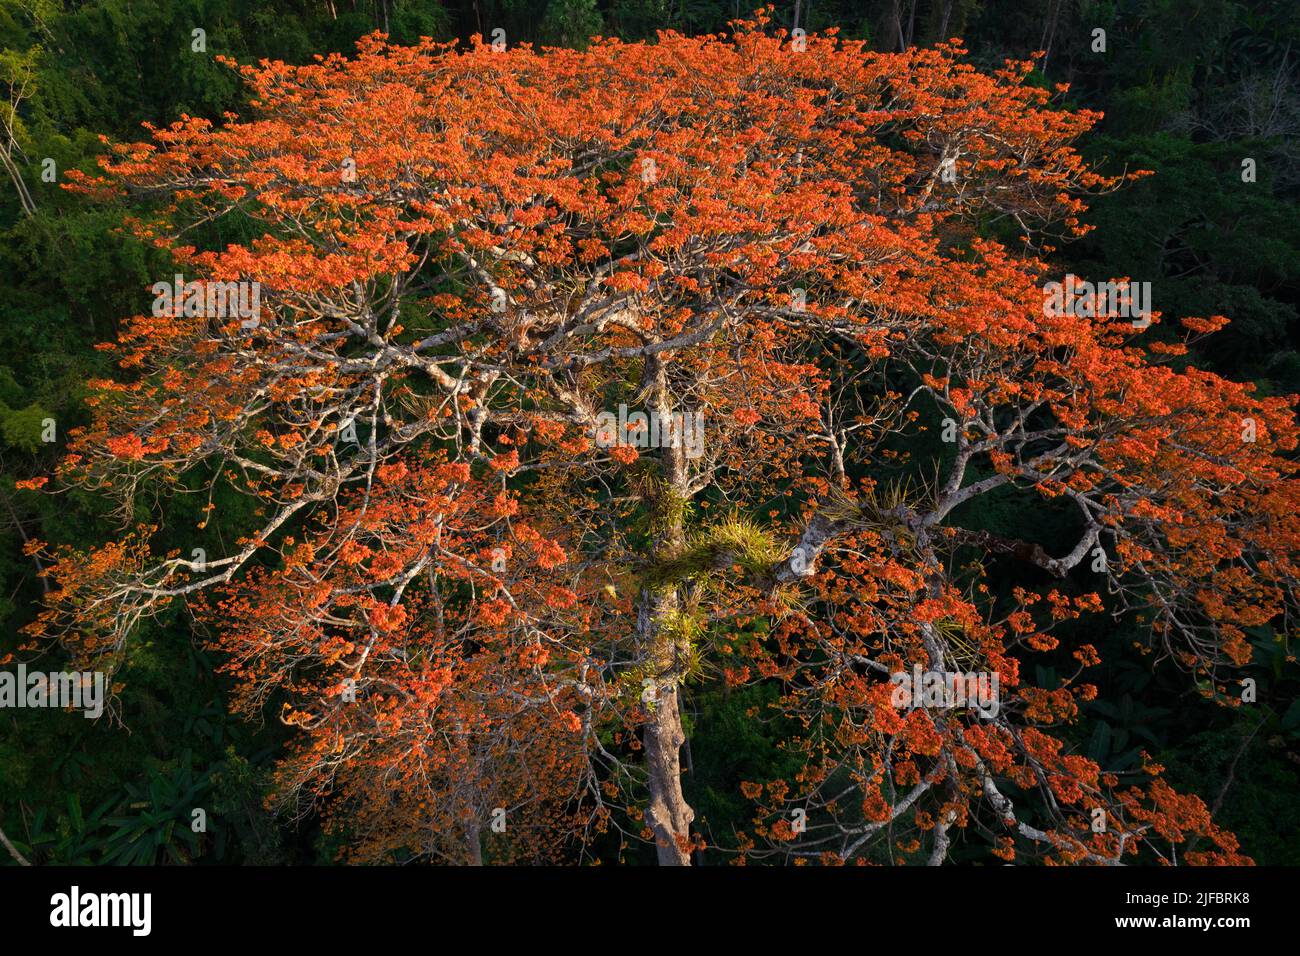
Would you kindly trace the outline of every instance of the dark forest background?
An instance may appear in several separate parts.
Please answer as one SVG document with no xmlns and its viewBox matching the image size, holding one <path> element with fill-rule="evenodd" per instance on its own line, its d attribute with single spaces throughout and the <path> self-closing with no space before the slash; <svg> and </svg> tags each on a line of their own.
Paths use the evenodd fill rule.
<svg viewBox="0 0 1300 956">
<path fill-rule="evenodd" d="M 27 538 L 88 544 L 109 537 L 115 527 L 94 499 L 14 490 L 14 481 L 51 472 L 61 448 L 42 441 L 42 420 L 54 417 L 60 435 L 85 420 L 85 382 L 112 372 L 95 343 L 112 338 L 120 318 L 146 310 L 149 284 L 172 271 L 157 253 L 117 233 L 126 209 L 91 205 L 58 187 L 68 169 L 92 170 L 100 138 L 139 139 L 141 122 L 167 123 L 183 113 L 213 117 L 243 107 L 243 91 L 214 55 L 306 61 L 315 53 L 350 50 L 357 37 L 381 28 L 397 41 L 462 38 L 503 28 L 509 41 L 580 46 L 590 34 L 649 39 L 659 29 L 719 33 L 754 4 L 737 0 L 173 0 L 0 0 L 0 312 L 0 657 L 15 646 L 42 595 L 38 567 L 22 550 Z M 775 5 L 775 22 L 814 31 L 833 26 L 886 51 L 960 35 L 981 67 L 1046 49 L 1032 82 L 1072 85 L 1063 106 L 1104 110 L 1105 120 L 1082 147 L 1105 171 L 1145 167 L 1156 174 L 1092 204 L 1093 234 L 1056 254 L 1063 272 L 1149 281 L 1168 328 L 1181 316 L 1225 314 L 1233 321 L 1188 360 L 1273 394 L 1300 392 L 1300 220 L 1295 203 L 1300 192 L 1300 5 L 1291 0 L 789 0 Z M 0 711 L 0 827 L 36 863 L 329 863 L 338 849 L 312 819 L 279 819 L 263 807 L 269 773 L 285 736 L 273 717 L 260 727 L 228 715 L 214 661 L 197 648 L 189 619 L 179 610 L 145 626 L 128 659 L 122 727 L 57 711 Z M 1184 675 L 1131 654 L 1135 631 L 1100 616 L 1076 634 L 1101 650 L 1100 694 L 1072 735 L 1075 745 L 1113 770 L 1135 767 L 1143 748 L 1158 757 L 1175 786 L 1198 793 L 1259 863 L 1300 865 L 1300 714 L 1295 677 L 1284 672 L 1291 635 L 1259 631 L 1251 675 L 1261 689 L 1257 705 L 1230 710 L 1206 702 Z M 706 684 L 688 693 L 693 772 L 685 782 L 703 834 L 723 849 L 746 816 L 738 781 L 770 776 L 783 758 L 765 728 L 744 715 L 766 691 L 712 692 Z M 992 500 L 976 518 L 986 526 L 1033 541 L 1049 533 Z M 191 832 L 192 807 L 207 808 L 208 833 Z M 183 502 L 169 507 L 179 526 L 194 527 Z M 206 30 L 206 54 L 190 51 L 194 28 Z M 1092 52 L 1095 28 L 1106 30 L 1106 53 Z M 216 512 L 236 524 L 241 510 L 229 501 Z M 1242 182 L 1246 159 L 1254 160 L 1255 182 Z"/>
</svg>

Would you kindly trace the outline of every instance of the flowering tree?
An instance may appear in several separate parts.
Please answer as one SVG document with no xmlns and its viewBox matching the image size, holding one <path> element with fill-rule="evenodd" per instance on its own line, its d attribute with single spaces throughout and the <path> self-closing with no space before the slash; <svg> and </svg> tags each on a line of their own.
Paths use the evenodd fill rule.
<svg viewBox="0 0 1300 956">
<path fill-rule="evenodd" d="M 661 863 L 686 865 L 703 845 L 682 787 L 682 688 L 693 679 L 778 686 L 776 709 L 801 770 L 790 778 L 746 782 L 755 825 L 740 841 L 744 857 L 943 862 L 958 832 L 1011 860 L 1020 852 L 1067 862 L 1244 861 L 1198 799 L 1173 792 L 1152 762 L 1128 782 L 1069 749 L 1058 732 L 1096 692 L 1084 675 L 1099 660 L 1092 646 L 1068 647 L 1078 671 L 1055 687 L 1031 686 L 1023 662 L 1060 651 L 1055 626 L 1105 609 L 1143 619 L 1155 646 L 1231 704 L 1230 671 L 1251 656 L 1244 630 L 1284 616 L 1294 604 L 1300 504 L 1291 403 L 1168 361 L 1183 345 L 1144 346 L 1131 318 L 1088 298 L 1045 310 L 1048 244 L 1084 232 L 1082 194 L 1120 185 L 1087 169 L 1070 146 L 1098 117 L 1055 109 L 1018 63 L 986 76 L 962 61 L 959 45 L 881 55 L 833 37 L 770 36 L 761 17 L 726 39 L 662 35 L 653 45 L 595 41 L 587 51 L 392 46 L 372 36 L 353 57 L 239 68 L 253 94 L 251 119 L 185 120 L 118 147 L 81 191 L 135 196 L 148 210 L 132 227 L 171 253 L 193 284 L 127 324 L 116 345 L 123 375 L 96 385 L 94 424 L 76 435 L 59 479 L 114 497 L 131 528 L 93 553 L 53 550 L 51 603 L 31 630 L 111 669 L 141 618 L 181 599 L 210 630 L 250 714 L 273 702 L 301 735 L 280 771 L 280 796 L 297 806 L 324 805 L 359 860 L 398 854 L 480 863 L 489 829 L 495 856 L 544 860 L 612 826 L 655 843 Z M 196 529 L 195 553 L 158 552 L 140 511 L 161 494 L 208 494 L 229 485 L 256 503 L 256 526 L 223 550 Z M 970 503 L 993 493 L 1073 523 L 1072 537 L 1051 548 L 969 526 Z M 999 594 L 985 572 L 1007 556 L 1031 565 L 1042 585 Z M 193 246 L 191 236 L 228 222 L 252 239 Z M 254 288 L 231 310 L 210 289 Z M 1212 333 L 1225 319 L 1186 320 L 1189 334 Z"/>
</svg>

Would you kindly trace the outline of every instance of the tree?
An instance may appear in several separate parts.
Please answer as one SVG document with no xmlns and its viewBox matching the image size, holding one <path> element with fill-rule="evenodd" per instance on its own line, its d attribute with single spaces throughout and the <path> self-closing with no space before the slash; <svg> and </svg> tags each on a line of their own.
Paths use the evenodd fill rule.
<svg viewBox="0 0 1300 956">
<path fill-rule="evenodd" d="M 1026 663 L 1060 647 L 1052 631 L 1105 608 L 1147 622 L 1152 642 L 1230 704 L 1230 669 L 1250 658 L 1244 629 L 1271 623 L 1294 607 L 1298 516 L 1291 403 L 1165 360 L 1184 346 L 1144 347 L 1123 299 L 1087 294 L 1045 309 L 1049 243 L 1083 233 L 1084 194 L 1120 185 L 1088 170 L 1070 144 L 1098 118 L 1056 109 L 1022 62 L 985 75 L 963 62 L 959 45 L 879 55 L 829 34 L 794 43 L 759 17 L 726 39 L 663 34 L 653 45 L 597 41 L 585 52 L 360 42 L 356 57 L 239 67 L 254 96 L 252 119 L 183 120 L 114 150 L 102 177 L 76 179 L 90 196 L 129 193 L 152 207 L 132 225 L 179 264 L 114 344 L 124 374 L 97 384 L 94 424 L 76 435 L 59 479 L 119 500 L 125 533 L 97 550 L 48 553 L 55 590 L 33 633 L 110 669 L 140 619 L 183 600 L 226 655 L 247 712 L 275 703 L 302 738 L 279 775 L 284 800 L 327 804 L 360 858 L 547 858 L 609 828 L 653 840 L 660 863 L 685 865 L 704 844 L 682 786 L 682 696 L 690 680 L 775 684 L 801 772 L 744 786 L 756 816 L 745 856 L 943 862 L 961 832 L 1007 859 L 1022 851 L 1072 863 L 1178 857 L 1179 843 L 1202 837 L 1187 862 L 1244 861 L 1198 798 L 1173 792 L 1152 761 L 1127 781 L 1072 751 L 1061 735 L 1096 689 L 1081 679 L 1097 653 L 1087 644 L 1060 650 L 1076 671 L 1054 687 L 1029 684 Z M 196 552 L 156 553 L 148 508 L 162 494 L 209 494 L 226 485 L 258 502 L 258 521 L 233 545 L 195 535 Z M 998 494 L 1072 531 L 1069 541 L 1012 541 L 971 524 L 972 503 Z M 990 700 L 899 694 L 908 675 L 996 679 Z M 237 221 L 256 230 L 252 242 L 192 246 L 195 226 Z M 985 582 L 986 568 L 1009 557 L 1028 565 L 1030 585 L 1002 594 Z M 1217 319 L 1188 320 L 1189 334 L 1213 333 Z"/>
</svg>

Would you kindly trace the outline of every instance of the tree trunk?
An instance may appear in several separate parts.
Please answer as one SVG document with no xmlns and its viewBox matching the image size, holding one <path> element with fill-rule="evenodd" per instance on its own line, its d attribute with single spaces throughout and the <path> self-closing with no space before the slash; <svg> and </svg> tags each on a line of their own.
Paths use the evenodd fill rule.
<svg viewBox="0 0 1300 956">
<path fill-rule="evenodd" d="M 484 866 L 481 838 L 481 827 L 477 820 L 472 820 L 465 828 L 466 845 L 468 865 L 473 866 Z"/>
<path fill-rule="evenodd" d="M 935 39 L 938 41 L 944 41 L 950 38 L 947 33 L 953 6 L 953 0 L 944 0 L 941 19 L 937 37 Z"/>
<path fill-rule="evenodd" d="M 661 690 L 655 705 L 655 712 L 645 730 L 645 746 L 649 771 L 650 800 L 647 812 L 648 820 L 655 834 L 659 865 L 690 866 L 690 826 L 694 817 L 693 809 L 686 803 L 681 784 L 680 748 L 685 739 L 681 723 L 677 688 L 670 687 Z"/>
<path fill-rule="evenodd" d="M 690 866 L 690 825 L 695 816 L 682 791 L 680 749 L 685 741 L 679 702 L 680 658 L 673 629 L 664 625 L 678 613 L 681 604 L 675 583 L 640 591 L 637 628 L 641 653 L 650 666 L 651 693 L 642 702 L 651 712 L 644 729 L 649 797 L 646 820 L 655 834 L 659 865 Z M 661 449 L 661 484 L 648 502 L 655 522 L 652 559 L 660 558 L 680 546 L 684 539 L 684 504 L 687 492 L 687 467 L 682 447 Z M 647 363 L 646 373 L 655 411 L 663 423 L 673 412 L 663 365 L 653 360 Z"/>
</svg>

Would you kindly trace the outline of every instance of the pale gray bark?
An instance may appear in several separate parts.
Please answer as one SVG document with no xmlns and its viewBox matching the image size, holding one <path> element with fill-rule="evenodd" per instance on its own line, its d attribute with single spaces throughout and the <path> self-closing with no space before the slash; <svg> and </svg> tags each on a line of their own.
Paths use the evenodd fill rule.
<svg viewBox="0 0 1300 956">
<path fill-rule="evenodd" d="M 0 844 L 3 844 L 6 849 L 18 864 L 24 866 L 30 866 L 32 865 L 17 849 L 10 841 L 2 829 L 0 829 Z"/>
<path fill-rule="evenodd" d="M 654 833 L 660 865 L 691 866 L 689 842 L 694 813 L 682 791 L 680 751 L 685 741 L 679 702 L 680 661 L 673 634 L 662 625 L 680 609 L 676 585 L 658 589 L 643 588 L 639 600 L 637 628 L 641 651 L 653 668 L 654 698 L 646 703 L 651 713 L 643 731 L 649 796 L 646 819 Z M 657 516 L 658 531 L 652 545 L 656 559 L 681 546 L 685 532 L 680 504 L 688 495 L 688 470 L 682 448 L 663 448 L 662 471 L 663 487 L 650 506 Z M 654 359 L 647 361 L 646 382 L 661 420 L 669 420 L 673 410 L 663 364 Z"/>
</svg>

